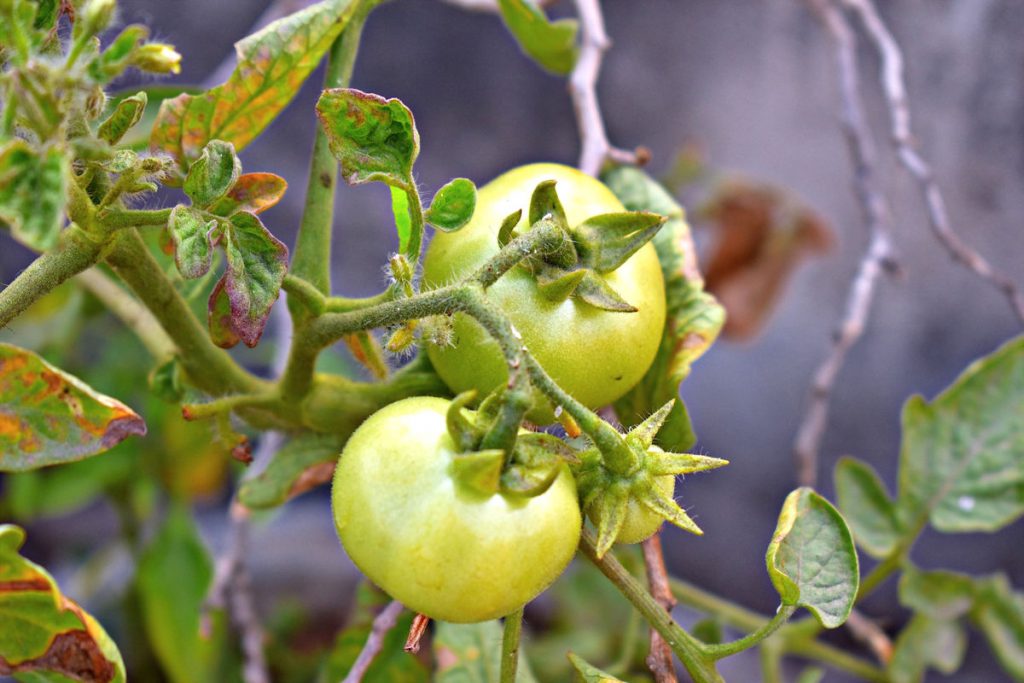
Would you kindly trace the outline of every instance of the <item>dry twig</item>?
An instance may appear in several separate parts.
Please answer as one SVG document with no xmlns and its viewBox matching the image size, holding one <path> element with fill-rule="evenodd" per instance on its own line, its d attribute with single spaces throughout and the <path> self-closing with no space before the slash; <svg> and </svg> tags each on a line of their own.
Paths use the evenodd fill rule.
<svg viewBox="0 0 1024 683">
<path fill-rule="evenodd" d="M 879 79 L 889 110 L 891 141 L 901 164 L 917 181 L 926 208 L 930 226 L 936 237 L 954 259 L 999 290 L 1006 296 L 1016 316 L 1024 323 L 1024 298 L 1011 277 L 997 270 L 982 256 L 963 241 L 952 229 L 943 196 L 935 180 L 931 167 L 914 148 L 909 105 L 904 75 L 904 61 L 899 45 L 871 0 L 843 0 L 846 6 L 852 9 L 860 19 L 866 35 L 875 48 L 881 61 Z"/>
<path fill-rule="evenodd" d="M 646 572 L 651 594 L 666 611 L 670 613 L 677 602 L 672 593 L 662 550 L 660 531 L 642 543 Z M 656 630 L 650 628 L 650 649 L 646 662 L 654 677 L 656 683 L 677 683 L 671 648 Z"/>
<path fill-rule="evenodd" d="M 390 630 L 395 626 L 399 617 L 404 609 L 403 605 L 397 601 L 392 601 L 373 620 L 371 631 L 364 645 L 352 667 L 341 683 L 360 683 L 375 658 L 382 650 L 385 637 Z"/>
<path fill-rule="evenodd" d="M 834 42 L 842 102 L 841 120 L 854 168 L 856 188 L 870 236 L 870 243 L 862 258 L 848 292 L 844 315 L 836 330 L 831 351 L 819 366 L 812 381 L 810 403 L 795 438 L 794 451 L 799 483 L 813 487 L 817 479 L 818 454 L 827 423 L 831 392 L 849 350 L 863 334 L 879 276 L 884 269 L 895 270 L 894 251 L 888 229 L 889 216 L 886 201 L 876 178 L 873 139 L 865 117 L 859 86 L 859 73 L 855 47 L 855 37 L 847 21 L 832 0 L 808 0 Z"/>
<path fill-rule="evenodd" d="M 420 646 L 420 642 L 431 619 L 424 614 L 418 613 L 414 616 L 404 647 L 405 652 L 414 653 L 419 652 Z"/>
</svg>

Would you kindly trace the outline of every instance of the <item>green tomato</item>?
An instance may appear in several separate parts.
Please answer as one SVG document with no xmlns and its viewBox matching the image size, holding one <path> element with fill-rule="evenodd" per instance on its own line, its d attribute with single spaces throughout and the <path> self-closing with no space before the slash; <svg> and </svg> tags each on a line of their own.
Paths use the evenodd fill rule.
<svg viewBox="0 0 1024 683">
<path fill-rule="evenodd" d="M 513 269 L 487 290 L 487 297 L 509 317 L 527 347 L 549 375 L 571 395 L 592 409 L 606 405 L 621 397 L 641 379 L 653 361 L 661 340 L 665 319 L 664 281 L 655 249 L 649 242 L 617 269 L 605 275 L 608 283 L 638 312 L 614 312 L 599 309 L 573 297 L 556 303 L 541 295 L 533 275 L 521 267 Z M 570 227 L 596 215 L 626 210 L 606 185 L 574 168 L 555 164 L 534 164 L 508 171 L 480 189 L 473 219 L 458 232 L 435 234 L 424 259 L 423 282 L 425 289 L 438 287 L 470 274 L 498 252 L 497 233 L 504 219 L 521 208 L 526 216 L 532 193 L 539 183 L 553 178 Z M 470 316 L 455 315 L 455 346 L 442 348 L 431 344 L 426 351 L 440 376 L 456 394 L 474 388 L 481 397 L 508 381 L 507 368 L 496 342 Z M 527 418 L 539 423 L 553 422 L 553 407 L 540 395 Z M 517 230 L 528 228 L 523 217 Z"/>
<path fill-rule="evenodd" d="M 446 426 L 447 399 L 416 397 L 392 403 L 367 419 L 353 434 L 341 454 L 331 491 L 336 530 L 349 556 L 368 578 L 409 608 L 439 620 L 462 623 L 489 620 L 511 613 L 538 595 L 560 575 L 576 552 L 582 525 L 574 479 L 566 466 L 547 491 L 534 497 L 482 493 L 453 478 L 451 465 L 458 452 Z"/>
</svg>

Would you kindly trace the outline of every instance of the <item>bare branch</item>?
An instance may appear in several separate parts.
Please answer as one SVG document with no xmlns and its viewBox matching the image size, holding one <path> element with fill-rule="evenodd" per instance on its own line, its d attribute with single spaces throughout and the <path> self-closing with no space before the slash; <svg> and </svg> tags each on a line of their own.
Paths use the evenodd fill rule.
<svg viewBox="0 0 1024 683">
<path fill-rule="evenodd" d="M 651 595 L 670 614 L 677 601 L 672 592 L 663 554 L 659 531 L 642 543 L 647 577 Z M 654 677 L 656 683 L 677 683 L 671 648 L 667 642 L 655 629 L 650 628 L 650 649 L 646 662 Z"/>
<path fill-rule="evenodd" d="M 341 683 L 360 683 L 375 658 L 382 650 L 385 636 L 396 624 L 399 617 L 404 609 L 403 605 L 397 601 L 393 601 L 373 619 L 371 631 L 363 647 L 349 672 Z"/>
<path fill-rule="evenodd" d="M 607 136 L 596 92 L 596 86 L 604 55 L 611 45 L 606 32 L 599 0 L 574 0 L 581 27 L 581 44 L 578 58 L 569 80 L 569 89 L 574 105 L 581 142 L 579 168 L 590 175 L 597 175 L 606 160 L 611 160 L 620 163 L 645 163 L 650 153 L 642 149 L 632 152 L 612 147 Z"/>
<path fill-rule="evenodd" d="M 813 486 L 817 481 L 818 456 L 827 421 L 832 390 L 849 350 L 862 335 L 870 310 L 878 278 L 884 268 L 895 269 L 893 248 L 888 229 L 889 215 L 886 201 L 876 179 L 873 139 L 865 117 L 860 93 L 859 76 L 854 34 L 845 18 L 832 0 L 807 0 L 824 25 L 834 43 L 842 103 L 841 120 L 854 168 L 856 189 L 870 237 L 870 242 L 848 292 L 844 315 L 836 331 L 831 351 L 819 366 L 812 380 L 810 402 L 795 439 L 794 448 L 798 479 L 801 485 Z"/>
<path fill-rule="evenodd" d="M 915 149 L 911 127 L 911 117 L 904 75 L 904 62 L 900 47 L 871 0 L 842 0 L 859 18 L 869 39 L 877 51 L 881 61 L 880 81 L 888 106 L 890 122 L 890 137 L 898 158 L 903 166 L 917 181 L 926 208 L 930 226 L 936 237 L 954 259 L 999 290 L 1006 296 L 1016 316 L 1024 323 L 1024 298 L 1011 277 L 997 270 L 982 256 L 962 240 L 951 227 L 943 195 L 935 180 L 931 167 Z"/>
<path fill-rule="evenodd" d="M 876 658 L 882 665 L 887 666 L 892 658 L 894 650 L 893 644 L 889 637 L 876 623 L 855 608 L 851 613 L 846 625 L 854 638 L 863 643 L 873 652 Z"/>
</svg>

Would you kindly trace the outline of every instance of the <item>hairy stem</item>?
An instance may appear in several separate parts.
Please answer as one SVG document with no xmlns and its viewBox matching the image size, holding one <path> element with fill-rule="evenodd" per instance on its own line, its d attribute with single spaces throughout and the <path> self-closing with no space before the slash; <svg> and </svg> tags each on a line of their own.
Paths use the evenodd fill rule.
<svg viewBox="0 0 1024 683">
<path fill-rule="evenodd" d="M 746 636 L 731 642 L 715 645 L 707 645 L 704 650 L 715 659 L 720 659 L 740 652 L 756 645 L 774 633 L 782 626 L 796 610 L 796 606 L 780 606 L 774 617 L 759 628 Z"/>
<path fill-rule="evenodd" d="M 504 622 L 501 654 L 500 683 L 515 683 L 516 679 L 523 614 L 523 607 L 505 617 Z"/>
</svg>

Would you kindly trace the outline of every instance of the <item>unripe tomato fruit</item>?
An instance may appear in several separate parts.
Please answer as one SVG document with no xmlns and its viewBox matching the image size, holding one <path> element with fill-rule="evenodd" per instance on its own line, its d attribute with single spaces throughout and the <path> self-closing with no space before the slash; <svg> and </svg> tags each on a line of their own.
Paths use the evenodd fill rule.
<svg viewBox="0 0 1024 683">
<path fill-rule="evenodd" d="M 619 399 L 641 379 L 653 361 L 661 339 L 665 320 L 665 301 L 663 277 L 655 249 L 649 242 L 617 269 L 607 274 L 605 279 L 622 298 L 639 310 L 633 313 L 601 310 L 573 297 L 556 303 L 541 295 L 533 275 L 521 267 L 509 271 L 487 290 L 487 297 L 505 313 L 522 336 L 524 344 L 558 385 L 587 406 L 595 409 Z M 472 221 L 455 233 L 435 233 L 424 259 L 423 289 L 437 288 L 473 272 L 498 252 L 497 233 L 504 219 L 521 208 L 524 214 L 516 230 L 525 232 L 531 196 L 538 183 L 552 178 L 570 227 L 596 215 L 626 211 L 620 201 L 600 181 L 571 167 L 547 163 L 519 167 L 500 176 L 480 189 Z M 459 313 L 455 317 L 455 346 L 444 348 L 429 344 L 427 352 L 440 376 L 456 394 L 475 388 L 481 397 L 507 381 L 507 367 L 496 342 L 471 318 Z M 538 423 L 551 423 L 554 418 L 551 404 L 539 397 L 528 417 Z"/>
<path fill-rule="evenodd" d="M 462 623 L 488 620 L 509 614 L 534 598 L 559 576 L 574 556 L 580 537 L 582 523 L 574 480 L 566 465 L 549 489 L 536 497 L 482 493 L 452 477 L 452 463 L 458 452 L 446 426 L 447 399 L 416 397 L 394 402 L 368 418 L 351 436 L 340 457 L 333 482 L 332 501 L 336 529 L 347 554 L 369 579 L 410 609 L 436 619 Z"/>
</svg>

